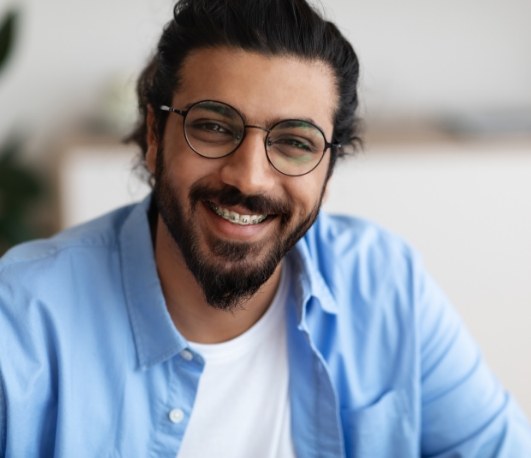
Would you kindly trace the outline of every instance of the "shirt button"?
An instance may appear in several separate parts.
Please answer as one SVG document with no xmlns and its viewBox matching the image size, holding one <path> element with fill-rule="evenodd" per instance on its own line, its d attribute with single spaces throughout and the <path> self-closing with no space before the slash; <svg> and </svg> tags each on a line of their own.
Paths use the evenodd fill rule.
<svg viewBox="0 0 531 458">
<path fill-rule="evenodd" d="M 180 354 L 183 359 L 187 361 L 191 361 L 193 359 L 193 355 L 192 352 L 186 349 L 184 350 L 182 350 Z"/>
<path fill-rule="evenodd" d="M 180 423 L 184 418 L 184 412 L 180 409 L 172 409 L 169 413 L 169 418 L 172 423 Z"/>
</svg>

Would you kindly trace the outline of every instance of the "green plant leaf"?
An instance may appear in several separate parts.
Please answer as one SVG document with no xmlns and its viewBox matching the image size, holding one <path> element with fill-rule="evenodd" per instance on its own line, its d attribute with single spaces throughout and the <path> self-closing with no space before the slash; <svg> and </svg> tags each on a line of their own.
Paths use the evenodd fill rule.
<svg viewBox="0 0 531 458">
<path fill-rule="evenodd" d="M 16 11 L 9 11 L 4 18 L 0 26 L 0 72 L 5 65 L 10 55 L 14 45 L 16 29 L 17 27 L 18 15 Z"/>
<path fill-rule="evenodd" d="M 0 255 L 11 246 L 40 235 L 35 227 L 31 218 L 34 209 L 46 192 L 46 185 L 39 173 L 19 160 L 21 147 L 21 139 L 11 139 L 3 145 L 0 144 Z"/>
</svg>

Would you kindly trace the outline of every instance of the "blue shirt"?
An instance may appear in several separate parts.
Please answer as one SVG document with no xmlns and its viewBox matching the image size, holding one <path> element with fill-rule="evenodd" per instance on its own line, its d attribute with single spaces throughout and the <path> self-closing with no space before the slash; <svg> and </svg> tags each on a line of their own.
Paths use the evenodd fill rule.
<svg viewBox="0 0 531 458">
<path fill-rule="evenodd" d="M 423 269 L 416 255 L 401 240 L 366 222 L 348 217 L 334 217 L 323 214 L 287 257 L 294 274 L 286 307 L 293 441 L 299 458 L 326 457 L 501 457 L 514 458 L 531 456 L 531 435 L 527 420 L 486 366 L 476 346 L 443 295 Z M 126 207 L 55 237 L 18 246 L 0 261 L 0 452 L 5 457 L 176 457 L 185 432 L 204 363 L 199 353 L 190 358 L 189 346 L 174 326 L 166 308 L 156 268 L 147 216 L 148 198 L 141 204 Z"/>
</svg>

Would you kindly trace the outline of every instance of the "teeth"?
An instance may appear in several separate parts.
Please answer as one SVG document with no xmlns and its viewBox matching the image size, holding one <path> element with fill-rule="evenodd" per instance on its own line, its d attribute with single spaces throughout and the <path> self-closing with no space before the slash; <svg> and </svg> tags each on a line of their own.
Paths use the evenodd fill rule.
<svg viewBox="0 0 531 458">
<path fill-rule="evenodd" d="M 247 225 L 258 224 L 266 219 L 267 215 L 241 215 L 233 211 L 229 211 L 229 210 L 212 205 L 212 209 L 221 217 L 233 223 L 241 225 Z"/>
</svg>

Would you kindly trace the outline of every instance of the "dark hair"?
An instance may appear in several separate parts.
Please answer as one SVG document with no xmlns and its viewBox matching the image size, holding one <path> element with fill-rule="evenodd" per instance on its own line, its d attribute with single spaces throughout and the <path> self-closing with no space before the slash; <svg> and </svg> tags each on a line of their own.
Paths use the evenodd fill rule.
<svg viewBox="0 0 531 458">
<path fill-rule="evenodd" d="M 325 20 L 304 0 L 179 0 L 174 8 L 174 19 L 166 25 L 159 41 L 157 51 L 140 75 L 137 87 L 140 115 L 139 124 L 126 140 L 135 142 L 140 146 L 144 158 L 147 150 L 147 106 L 157 107 L 169 103 L 179 83 L 180 70 L 185 59 L 190 52 L 197 49 L 227 46 L 269 55 L 291 55 L 306 59 L 322 60 L 334 70 L 339 96 L 339 102 L 335 115 L 332 142 L 341 144 L 342 148 L 333 148 L 329 173 L 333 170 L 337 157 L 345 155 L 348 150 L 355 150 L 361 142 L 359 134 L 359 122 L 356 116 L 358 101 L 357 88 L 359 72 L 358 59 L 353 49 L 334 24 Z M 161 139 L 168 113 L 155 109 L 155 134 Z"/>
</svg>

